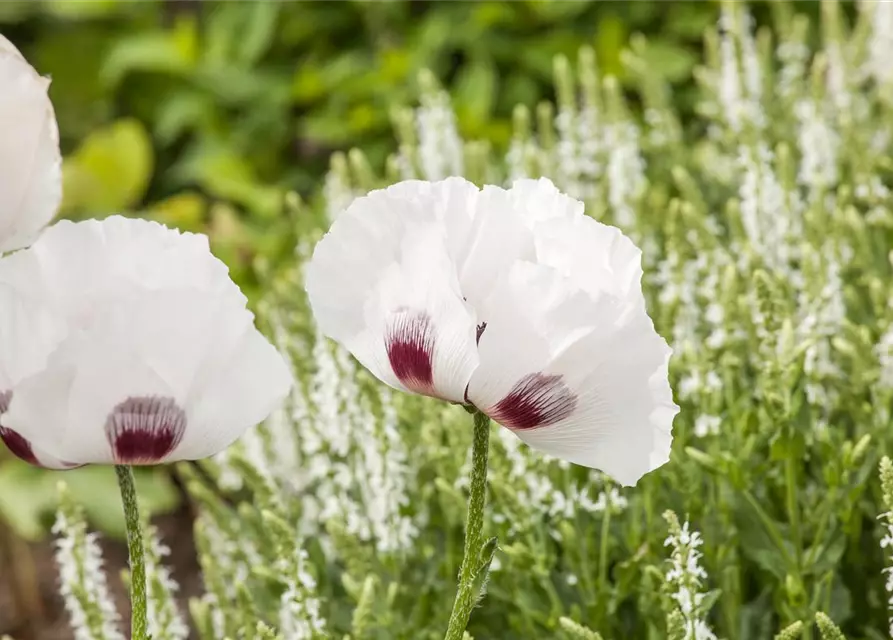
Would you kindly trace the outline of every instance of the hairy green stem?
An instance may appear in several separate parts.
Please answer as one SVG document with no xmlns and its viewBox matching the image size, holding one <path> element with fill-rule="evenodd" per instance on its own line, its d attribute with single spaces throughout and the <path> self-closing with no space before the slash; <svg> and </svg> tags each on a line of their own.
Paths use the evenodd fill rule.
<svg viewBox="0 0 893 640">
<path fill-rule="evenodd" d="M 797 481 L 796 474 L 796 461 L 792 456 L 787 455 L 785 461 L 786 503 L 789 521 L 791 526 L 791 532 L 794 543 L 796 565 L 798 570 L 802 569 L 802 543 L 800 527 Z"/>
<path fill-rule="evenodd" d="M 489 432 L 490 418 L 477 410 L 474 414 L 474 430 L 472 454 L 472 466 L 463 558 L 460 568 L 457 591 L 445 638 L 445 640 L 462 640 L 473 608 L 477 599 L 480 582 L 476 580 L 481 561 L 483 519 L 486 496 L 486 483 L 488 462 Z"/>
<path fill-rule="evenodd" d="M 148 632 L 147 587 L 144 545 L 133 472 L 130 466 L 116 464 L 115 468 L 121 493 L 125 519 L 130 565 L 131 601 L 132 610 L 131 627 L 131 634 L 132 640 L 150 640 Z"/>
</svg>

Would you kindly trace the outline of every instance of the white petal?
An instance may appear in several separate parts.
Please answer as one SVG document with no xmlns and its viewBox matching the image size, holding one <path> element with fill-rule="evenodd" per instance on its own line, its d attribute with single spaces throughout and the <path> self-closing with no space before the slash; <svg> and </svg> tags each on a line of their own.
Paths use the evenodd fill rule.
<svg viewBox="0 0 893 640">
<path fill-rule="evenodd" d="M 281 354 L 252 325 L 228 348 L 215 350 L 213 358 L 207 359 L 199 376 L 202 381 L 190 395 L 188 403 L 190 418 L 182 443 L 171 455 L 170 460 L 195 460 L 218 453 L 234 442 L 250 427 L 262 422 L 280 405 L 291 389 L 293 382 L 291 374 Z M 240 399 L 232 403 L 226 399 Z"/>
<path fill-rule="evenodd" d="M 605 293 L 621 298 L 635 300 L 640 304 L 645 304 L 641 288 L 642 271 L 641 264 L 641 250 L 617 228 L 603 224 L 587 216 L 560 216 L 535 225 L 537 262 L 553 267 L 595 298 Z"/>
<path fill-rule="evenodd" d="M 50 354 L 65 336 L 67 332 L 67 327 L 60 317 L 51 313 L 36 301 L 26 296 L 7 285 L 0 284 L 0 355 L 0 393 L 10 392 L 18 382 L 43 368 Z"/>
<path fill-rule="evenodd" d="M 24 60 L 24 58 L 18 49 L 6 38 L 0 33 L 0 54 L 4 54 L 12 56 L 17 56 L 19 59 Z"/>
<path fill-rule="evenodd" d="M 518 260 L 532 260 L 534 256 L 534 239 L 529 226 L 519 213 L 511 193 L 498 187 L 485 186 L 477 200 L 474 218 L 463 247 L 456 256 L 456 260 L 462 294 L 473 307 L 479 307 L 489 294 L 499 277 L 507 271 Z"/>
<path fill-rule="evenodd" d="M 398 389 L 463 403 L 468 380 L 477 364 L 476 337 L 476 324 L 473 313 L 462 300 L 452 266 L 437 226 L 406 233 L 399 261 L 389 267 L 370 293 L 364 310 L 365 328 L 360 334 L 344 340 L 344 344 L 359 361 L 384 382 Z"/>
<path fill-rule="evenodd" d="M 30 442 L 15 431 L 0 426 L 0 439 L 11 453 L 28 464 L 49 469 L 62 470 L 66 470 L 74 468 L 81 465 L 71 464 L 55 458 L 44 451 L 36 447 Z"/>
<path fill-rule="evenodd" d="M 657 335 L 644 309 L 606 293 L 595 300 L 552 267 L 518 262 L 497 286 L 480 314 L 488 323 L 479 343 L 480 365 L 470 381 L 468 399 L 536 449 L 569 461 L 604 471 L 625 485 L 634 484 L 643 474 L 668 461 L 672 421 L 677 411 L 667 379 L 668 345 Z"/>
<path fill-rule="evenodd" d="M 61 200 L 61 159 L 58 131 L 53 108 L 48 95 L 49 80 L 40 76 L 5 38 L 0 35 L 0 253 L 17 249 L 28 244 L 56 214 Z"/>
<path fill-rule="evenodd" d="M 122 462 L 145 464 L 189 456 L 200 450 L 215 453 L 263 418 L 275 402 L 287 393 L 290 381 L 280 357 L 253 328 L 253 316 L 245 307 L 246 299 L 227 276 L 226 267 L 209 252 L 206 237 L 175 232 L 157 224 L 111 217 L 101 222 L 61 223 L 44 233 L 34 246 L 0 261 L 0 286 L 39 297 L 54 317 L 62 317 L 67 333 L 45 365 L 14 385 L 10 407 L 0 422 L 55 458 L 76 464 Z M 209 416 L 220 419 L 219 424 L 209 425 Z M 197 430 L 186 438 L 191 425 Z"/>
<path fill-rule="evenodd" d="M 33 446 L 59 459 L 76 464 L 110 464 L 117 462 L 105 428 L 114 407 L 130 397 L 173 397 L 174 391 L 149 366 L 133 353 L 120 351 L 117 346 L 83 335 L 68 338 L 51 357 L 45 369 L 21 382 L 16 388 L 7 412 L 0 419 L 2 426 L 15 431 L 31 442 Z"/>
<path fill-rule="evenodd" d="M 113 216 L 105 219 L 80 222 L 61 221 L 46 230 L 32 246 L 0 260 L 0 281 L 31 294 L 78 326 L 88 325 L 92 317 L 100 313 L 103 305 L 143 291 L 196 289 L 209 292 L 222 292 L 245 299 L 230 279 L 226 266 L 211 254 L 206 236 L 179 232 L 154 222 Z"/>
<path fill-rule="evenodd" d="M 67 333 L 63 322 L 34 301 L 26 298 L 8 286 L 0 285 L 0 370 L 0 418 L 5 413 L 11 400 L 15 386 L 23 379 L 41 370 L 45 365 L 50 354 Z M 62 469 L 72 467 L 39 449 L 17 432 L 0 427 L 0 438 L 14 455 L 29 463 L 48 468 Z"/>
<path fill-rule="evenodd" d="M 454 261 L 464 252 L 469 243 L 469 235 L 473 233 L 473 228 L 477 202 L 480 191 L 476 185 L 460 177 L 453 177 L 434 182 L 414 180 L 407 180 L 388 187 L 387 192 L 390 197 L 398 198 L 413 203 L 418 210 L 431 212 L 443 226 L 446 244 L 449 254 Z M 409 209 L 409 215 L 416 215 Z"/>
<path fill-rule="evenodd" d="M 537 179 L 522 179 L 514 181 L 509 192 L 514 208 L 532 228 L 539 223 L 556 219 L 570 219 L 582 217 L 584 213 L 584 207 L 583 203 L 560 192 L 547 177 Z"/>
<path fill-rule="evenodd" d="M 450 233 L 461 234 L 472 213 L 465 211 L 474 194 L 464 181 L 453 180 L 442 183 L 405 183 L 358 199 L 338 218 L 327 235 L 318 244 L 307 271 L 307 293 L 321 331 L 345 345 L 378 378 L 396 388 L 461 402 L 464 398 L 464 389 L 477 361 L 475 345 L 475 318 L 463 300 L 450 250 L 457 249 Z M 455 218 L 453 228 L 443 221 L 444 216 Z M 444 207 L 450 207 L 453 213 L 445 214 Z"/>
</svg>

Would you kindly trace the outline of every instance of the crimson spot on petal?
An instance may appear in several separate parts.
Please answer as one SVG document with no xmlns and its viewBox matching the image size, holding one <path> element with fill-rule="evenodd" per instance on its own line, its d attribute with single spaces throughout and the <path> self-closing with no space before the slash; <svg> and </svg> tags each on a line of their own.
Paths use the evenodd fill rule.
<svg viewBox="0 0 893 640">
<path fill-rule="evenodd" d="M 550 425 L 567 418 L 576 407 L 577 397 L 562 380 L 562 376 L 534 373 L 523 377 L 512 389 L 489 413 L 491 418 L 505 427 L 516 430 L 531 429 Z"/>
<path fill-rule="evenodd" d="M 0 427 L 0 438 L 6 445 L 10 452 L 22 460 L 35 466 L 44 467 L 40 462 L 33 450 L 31 443 L 25 438 L 15 431 L 11 429 Z M 12 391 L 0 392 L 0 416 L 7 411 L 12 398 Z M 79 465 L 60 461 L 60 468 L 67 468 L 72 469 L 82 465 Z"/>
<path fill-rule="evenodd" d="M 434 391 L 433 370 L 434 336 L 429 316 L 423 312 L 399 311 L 385 335 L 386 349 L 391 367 L 399 381 L 409 390 L 426 395 L 436 395 Z"/>
<path fill-rule="evenodd" d="M 115 407 L 105 423 L 106 434 L 113 451 L 116 463 L 127 464 L 154 464 L 160 462 L 173 451 L 182 439 L 186 425 L 186 414 L 172 398 L 150 397 L 130 397 Z"/>
<path fill-rule="evenodd" d="M 0 427 L 0 438 L 5 444 L 11 453 L 22 460 L 36 466 L 40 466 L 29 441 L 16 432 L 8 428 Z M 12 391 L 0 392 L 0 415 L 6 412 L 12 398 Z"/>
</svg>

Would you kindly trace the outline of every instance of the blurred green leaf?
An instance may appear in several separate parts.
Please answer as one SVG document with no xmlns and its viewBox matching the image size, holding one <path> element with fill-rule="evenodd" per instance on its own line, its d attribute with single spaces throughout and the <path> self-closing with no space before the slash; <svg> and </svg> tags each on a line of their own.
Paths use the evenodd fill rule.
<svg viewBox="0 0 893 640">
<path fill-rule="evenodd" d="M 620 52 L 625 45 L 628 34 L 627 27 L 623 19 L 616 15 L 606 15 L 599 23 L 596 33 L 595 46 L 599 64 L 604 75 L 612 75 L 619 78 L 623 76 L 624 69 L 621 60 Z"/>
<path fill-rule="evenodd" d="M 525 4 L 541 19 L 549 21 L 563 21 L 572 19 L 587 10 L 589 2 L 588 0 L 580 0 L 568 2 L 556 2 L 549 0 L 526 0 Z"/>
<path fill-rule="evenodd" d="M 46 471 L 13 459 L 0 465 L 0 514 L 20 536 L 32 540 L 40 538 L 47 533 L 58 503 L 57 483 L 62 479 L 66 482 L 74 499 L 84 507 L 89 521 L 103 532 L 120 538 L 124 537 L 124 524 L 119 492 L 114 470 L 109 466 L 90 466 L 68 471 Z M 177 491 L 165 473 L 160 468 L 136 470 L 136 481 L 141 509 L 149 516 L 172 509 L 178 502 Z"/>
<path fill-rule="evenodd" d="M 207 207 L 207 203 L 201 195 L 197 193 L 185 191 L 153 204 L 147 211 L 148 217 L 168 226 L 179 229 L 183 231 L 200 232 L 204 230 L 205 215 Z"/>
<path fill-rule="evenodd" d="M 88 20 L 106 16 L 120 10 L 125 3 L 120 0 L 91 0 L 87 2 L 74 2 L 70 0 L 42 0 L 43 7 L 51 14 L 57 17 L 67 19 Z"/>
<path fill-rule="evenodd" d="M 172 31 L 161 31 L 139 32 L 122 37 L 109 52 L 100 72 L 103 81 L 112 88 L 118 85 L 125 76 L 136 71 L 186 75 L 195 68 L 198 58 L 198 35 L 195 21 L 184 17 L 177 21 Z"/>
<path fill-rule="evenodd" d="M 464 127 L 470 137 L 476 137 L 483 126 L 490 116 L 495 102 L 497 90 L 497 71 L 491 60 L 483 56 L 473 60 L 463 68 L 456 80 L 454 92 L 454 104 L 459 116 L 460 125 Z"/>
<path fill-rule="evenodd" d="M 14 23 L 22 20 L 36 10 L 36 3 L 31 0 L 9 0 L 4 2 L 0 2 L 0 23 Z"/>
<path fill-rule="evenodd" d="M 281 189 L 263 184 L 258 178 L 252 166 L 225 146 L 209 144 L 195 150 L 178 169 L 179 179 L 184 182 L 197 184 L 213 196 L 238 203 L 262 217 L 274 217 L 281 212 L 284 195 Z"/>
<path fill-rule="evenodd" d="M 143 125 L 135 119 L 123 119 L 90 134 L 73 154 L 65 158 L 63 169 L 64 194 L 62 210 L 67 213 L 77 212 L 95 214 L 106 214 L 123 211 L 137 205 L 143 198 L 153 171 L 153 152 L 150 139 Z"/>
<path fill-rule="evenodd" d="M 665 78 L 669 82 L 677 82 L 689 77 L 698 58 L 689 50 L 673 43 L 661 40 L 649 41 L 642 54 L 646 64 L 652 68 L 654 72 Z"/>
<path fill-rule="evenodd" d="M 108 30 L 95 25 L 86 24 L 71 30 L 66 30 L 55 33 L 43 32 L 33 46 L 24 51 L 40 73 L 51 77 L 50 96 L 54 103 L 61 134 L 64 138 L 77 140 L 89 134 L 91 130 L 107 121 L 112 108 L 111 99 L 96 70 L 102 64 L 114 36 Z"/>
</svg>

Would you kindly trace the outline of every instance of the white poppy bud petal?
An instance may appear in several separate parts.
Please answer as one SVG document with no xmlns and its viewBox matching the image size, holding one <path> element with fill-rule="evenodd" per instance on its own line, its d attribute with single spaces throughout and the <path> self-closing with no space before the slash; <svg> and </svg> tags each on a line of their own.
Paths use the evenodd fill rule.
<svg viewBox="0 0 893 640">
<path fill-rule="evenodd" d="M 14 250 L 27 245 L 56 214 L 62 197 L 61 162 L 58 130 L 52 105 L 48 95 L 49 79 L 40 76 L 27 62 L 10 42 L 0 34 L 0 253 Z"/>
<path fill-rule="evenodd" d="M 114 217 L 100 222 L 60 223 L 47 230 L 32 247 L 0 260 L 0 288 L 33 292 L 53 316 L 64 320 L 65 330 L 41 365 L 12 381 L 12 397 L 0 423 L 28 441 L 34 450 L 74 464 L 106 463 L 145 464 L 204 457 L 221 451 L 250 427 L 264 419 L 289 392 L 292 378 L 283 359 L 254 327 L 252 314 L 245 308 L 246 299 L 228 277 L 226 267 L 210 253 L 205 237 L 179 233 L 152 222 Z M 20 323 L 1 338 L 26 342 L 35 334 Z M 0 307 L 0 327 L 4 327 L 6 309 Z"/>
</svg>

